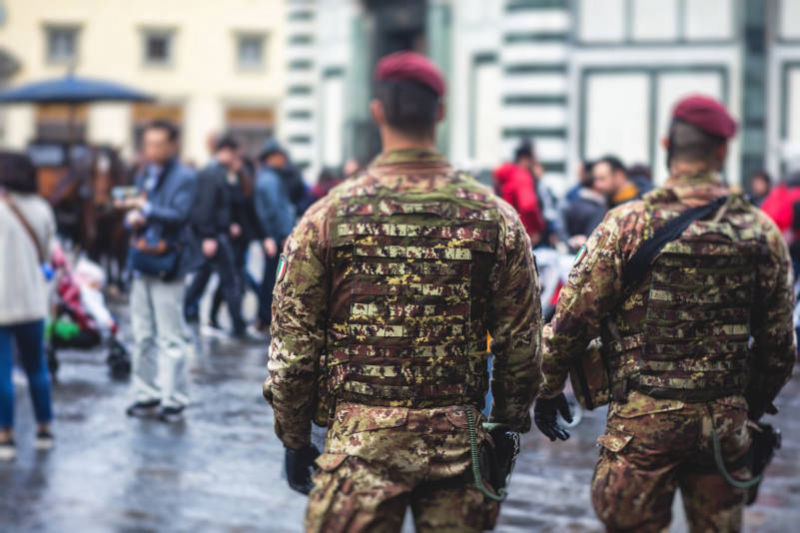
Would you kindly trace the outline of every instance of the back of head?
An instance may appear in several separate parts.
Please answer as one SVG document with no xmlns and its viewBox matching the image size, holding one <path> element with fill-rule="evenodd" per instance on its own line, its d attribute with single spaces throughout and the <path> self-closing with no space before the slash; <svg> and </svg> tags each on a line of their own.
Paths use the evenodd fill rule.
<svg viewBox="0 0 800 533">
<path fill-rule="evenodd" d="M 28 194 L 37 192 L 36 169 L 31 160 L 26 154 L 17 152 L 5 152 L 0 152 L 0 189 L 4 189 L 10 191 Z"/>
<path fill-rule="evenodd" d="M 220 137 L 216 140 L 214 148 L 216 153 L 222 150 L 230 150 L 234 151 L 238 150 L 239 146 L 238 142 L 235 138 L 230 135 L 225 135 Z"/>
<path fill-rule="evenodd" d="M 376 117 L 378 123 L 384 122 L 386 126 L 395 133 L 411 141 L 429 141 L 434 139 L 436 124 L 443 114 L 442 99 L 445 93 L 445 83 L 443 75 L 436 65 L 427 58 L 417 53 L 409 51 L 401 51 L 384 56 L 377 64 L 374 72 L 375 90 L 375 98 L 382 109 L 382 118 Z"/>
<path fill-rule="evenodd" d="M 678 161 L 690 163 L 702 163 L 711 166 L 717 164 L 717 149 L 726 142 L 724 138 L 704 132 L 699 128 L 691 124 L 681 121 L 674 121 L 670 128 L 669 137 L 669 154 L 670 164 Z"/>
<path fill-rule="evenodd" d="M 417 139 L 432 138 L 435 133 L 435 127 L 438 117 L 440 98 L 432 89 L 418 82 L 410 81 L 385 80 L 376 83 L 375 97 L 382 104 L 388 125 L 399 133 L 410 138 Z"/>
<path fill-rule="evenodd" d="M 534 150 L 533 145 L 529 139 L 525 139 L 517 147 L 514 152 L 514 163 L 520 163 L 520 161 L 526 159 L 532 162 L 534 158 Z"/>
</svg>

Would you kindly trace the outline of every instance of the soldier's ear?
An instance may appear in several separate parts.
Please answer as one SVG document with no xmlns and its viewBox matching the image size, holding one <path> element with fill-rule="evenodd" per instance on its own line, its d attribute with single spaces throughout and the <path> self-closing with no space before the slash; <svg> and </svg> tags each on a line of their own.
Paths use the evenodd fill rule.
<svg viewBox="0 0 800 533">
<path fill-rule="evenodd" d="M 440 122 L 444 120 L 446 112 L 445 102 L 442 99 L 437 106 L 436 122 Z"/>
<path fill-rule="evenodd" d="M 374 122 L 380 127 L 386 125 L 386 121 L 385 112 L 383 105 L 378 99 L 372 99 L 369 105 L 370 113 L 372 117 Z"/>
<path fill-rule="evenodd" d="M 719 162 L 720 168 L 724 165 L 724 162 L 727 156 L 728 146 L 728 142 L 721 142 L 717 147 L 714 152 L 715 159 Z"/>
<path fill-rule="evenodd" d="M 669 144 L 670 144 L 668 136 L 663 136 L 661 139 L 661 143 L 662 147 L 666 150 L 669 150 Z"/>
</svg>

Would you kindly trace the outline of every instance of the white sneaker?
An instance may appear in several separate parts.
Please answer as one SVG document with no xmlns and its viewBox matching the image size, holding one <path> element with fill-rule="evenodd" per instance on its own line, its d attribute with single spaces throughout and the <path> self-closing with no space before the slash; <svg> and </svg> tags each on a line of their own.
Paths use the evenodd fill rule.
<svg viewBox="0 0 800 533">
<path fill-rule="evenodd" d="M 13 460 L 16 456 L 16 449 L 15 444 L 13 440 L 1 443 L 0 444 L 0 460 L 7 461 Z"/>
</svg>

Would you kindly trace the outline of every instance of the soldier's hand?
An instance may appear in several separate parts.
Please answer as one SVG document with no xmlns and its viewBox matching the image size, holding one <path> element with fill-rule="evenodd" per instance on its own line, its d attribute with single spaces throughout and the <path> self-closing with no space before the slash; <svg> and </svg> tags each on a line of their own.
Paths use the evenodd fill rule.
<svg viewBox="0 0 800 533">
<path fill-rule="evenodd" d="M 309 444 L 304 447 L 299 449 L 285 448 L 285 465 L 287 477 L 290 488 L 307 496 L 313 487 L 313 483 L 311 478 L 314 468 L 314 461 L 320 454 L 318 449 L 314 444 Z"/>
<path fill-rule="evenodd" d="M 537 398 L 534 409 L 534 421 L 538 429 L 552 441 L 557 439 L 566 440 L 570 437 L 569 433 L 557 423 L 557 414 L 560 413 L 566 422 L 572 422 L 572 416 L 565 395 L 562 393 L 552 399 Z"/>
</svg>

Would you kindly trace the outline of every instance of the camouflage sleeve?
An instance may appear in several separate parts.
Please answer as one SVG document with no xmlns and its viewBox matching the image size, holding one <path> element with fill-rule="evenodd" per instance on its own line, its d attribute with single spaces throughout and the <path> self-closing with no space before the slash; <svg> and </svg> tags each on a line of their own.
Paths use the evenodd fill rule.
<svg viewBox="0 0 800 533">
<path fill-rule="evenodd" d="M 501 250 L 493 276 L 493 293 L 490 305 L 490 316 L 489 331 L 492 336 L 493 374 L 491 387 L 494 400 L 490 420 L 507 424 L 518 431 L 527 432 L 531 426 L 530 407 L 536 396 L 540 381 L 542 319 L 538 277 L 531 249 L 531 244 L 525 230 L 516 214 L 512 212 L 507 220 L 510 224 L 501 235 Z"/>
<path fill-rule="evenodd" d="M 765 412 L 775 412 L 772 402 L 791 375 L 796 355 L 796 342 L 792 311 L 794 307 L 793 276 L 791 260 L 788 249 L 779 231 L 771 221 L 765 220 L 771 255 L 770 262 L 762 267 L 759 273 L 759 289 L 755 297 L 752 316 L 752 334 L 754 341 L 753 366 L 752 374 L 746 395 L 752 417 L 758 419 Z"/>
<path fill-rule="evenodd" d="M 601 224 L 595 230 L 585 245 L 579 252 L 567 283 L 561 290 L 554 319 L 545 331 L 542 366 L 544 382 L 539 395 L 545 398 L 551 398 L 562 392 L 571 364 L 584 353 L 590 341 L 600 336 L 602 321 L 612 309 L 622 289 L 621 274 L 624 263 L 621 239 L 636 233 L 630 228 L 623 231 L 622 227 L 636 218 L 623 216 L 623 211 L 616 210 L 608 213 Z"/>
<path fill-rule="evenodd" d="M 273 407 L 276 434 L 287 447 L 297 449 L 309 443 L 315 393 L 317 365 L 325 338 L 327 287 L 327 272 L 321 247 L 324 224 L 323 210 L 317 208 L 306 214 L 287 240 L 279 269 L 272 309 L 271 342 L 268 365 L 269 375 L 263 386 L 263 395 Z"/>
</svg>

